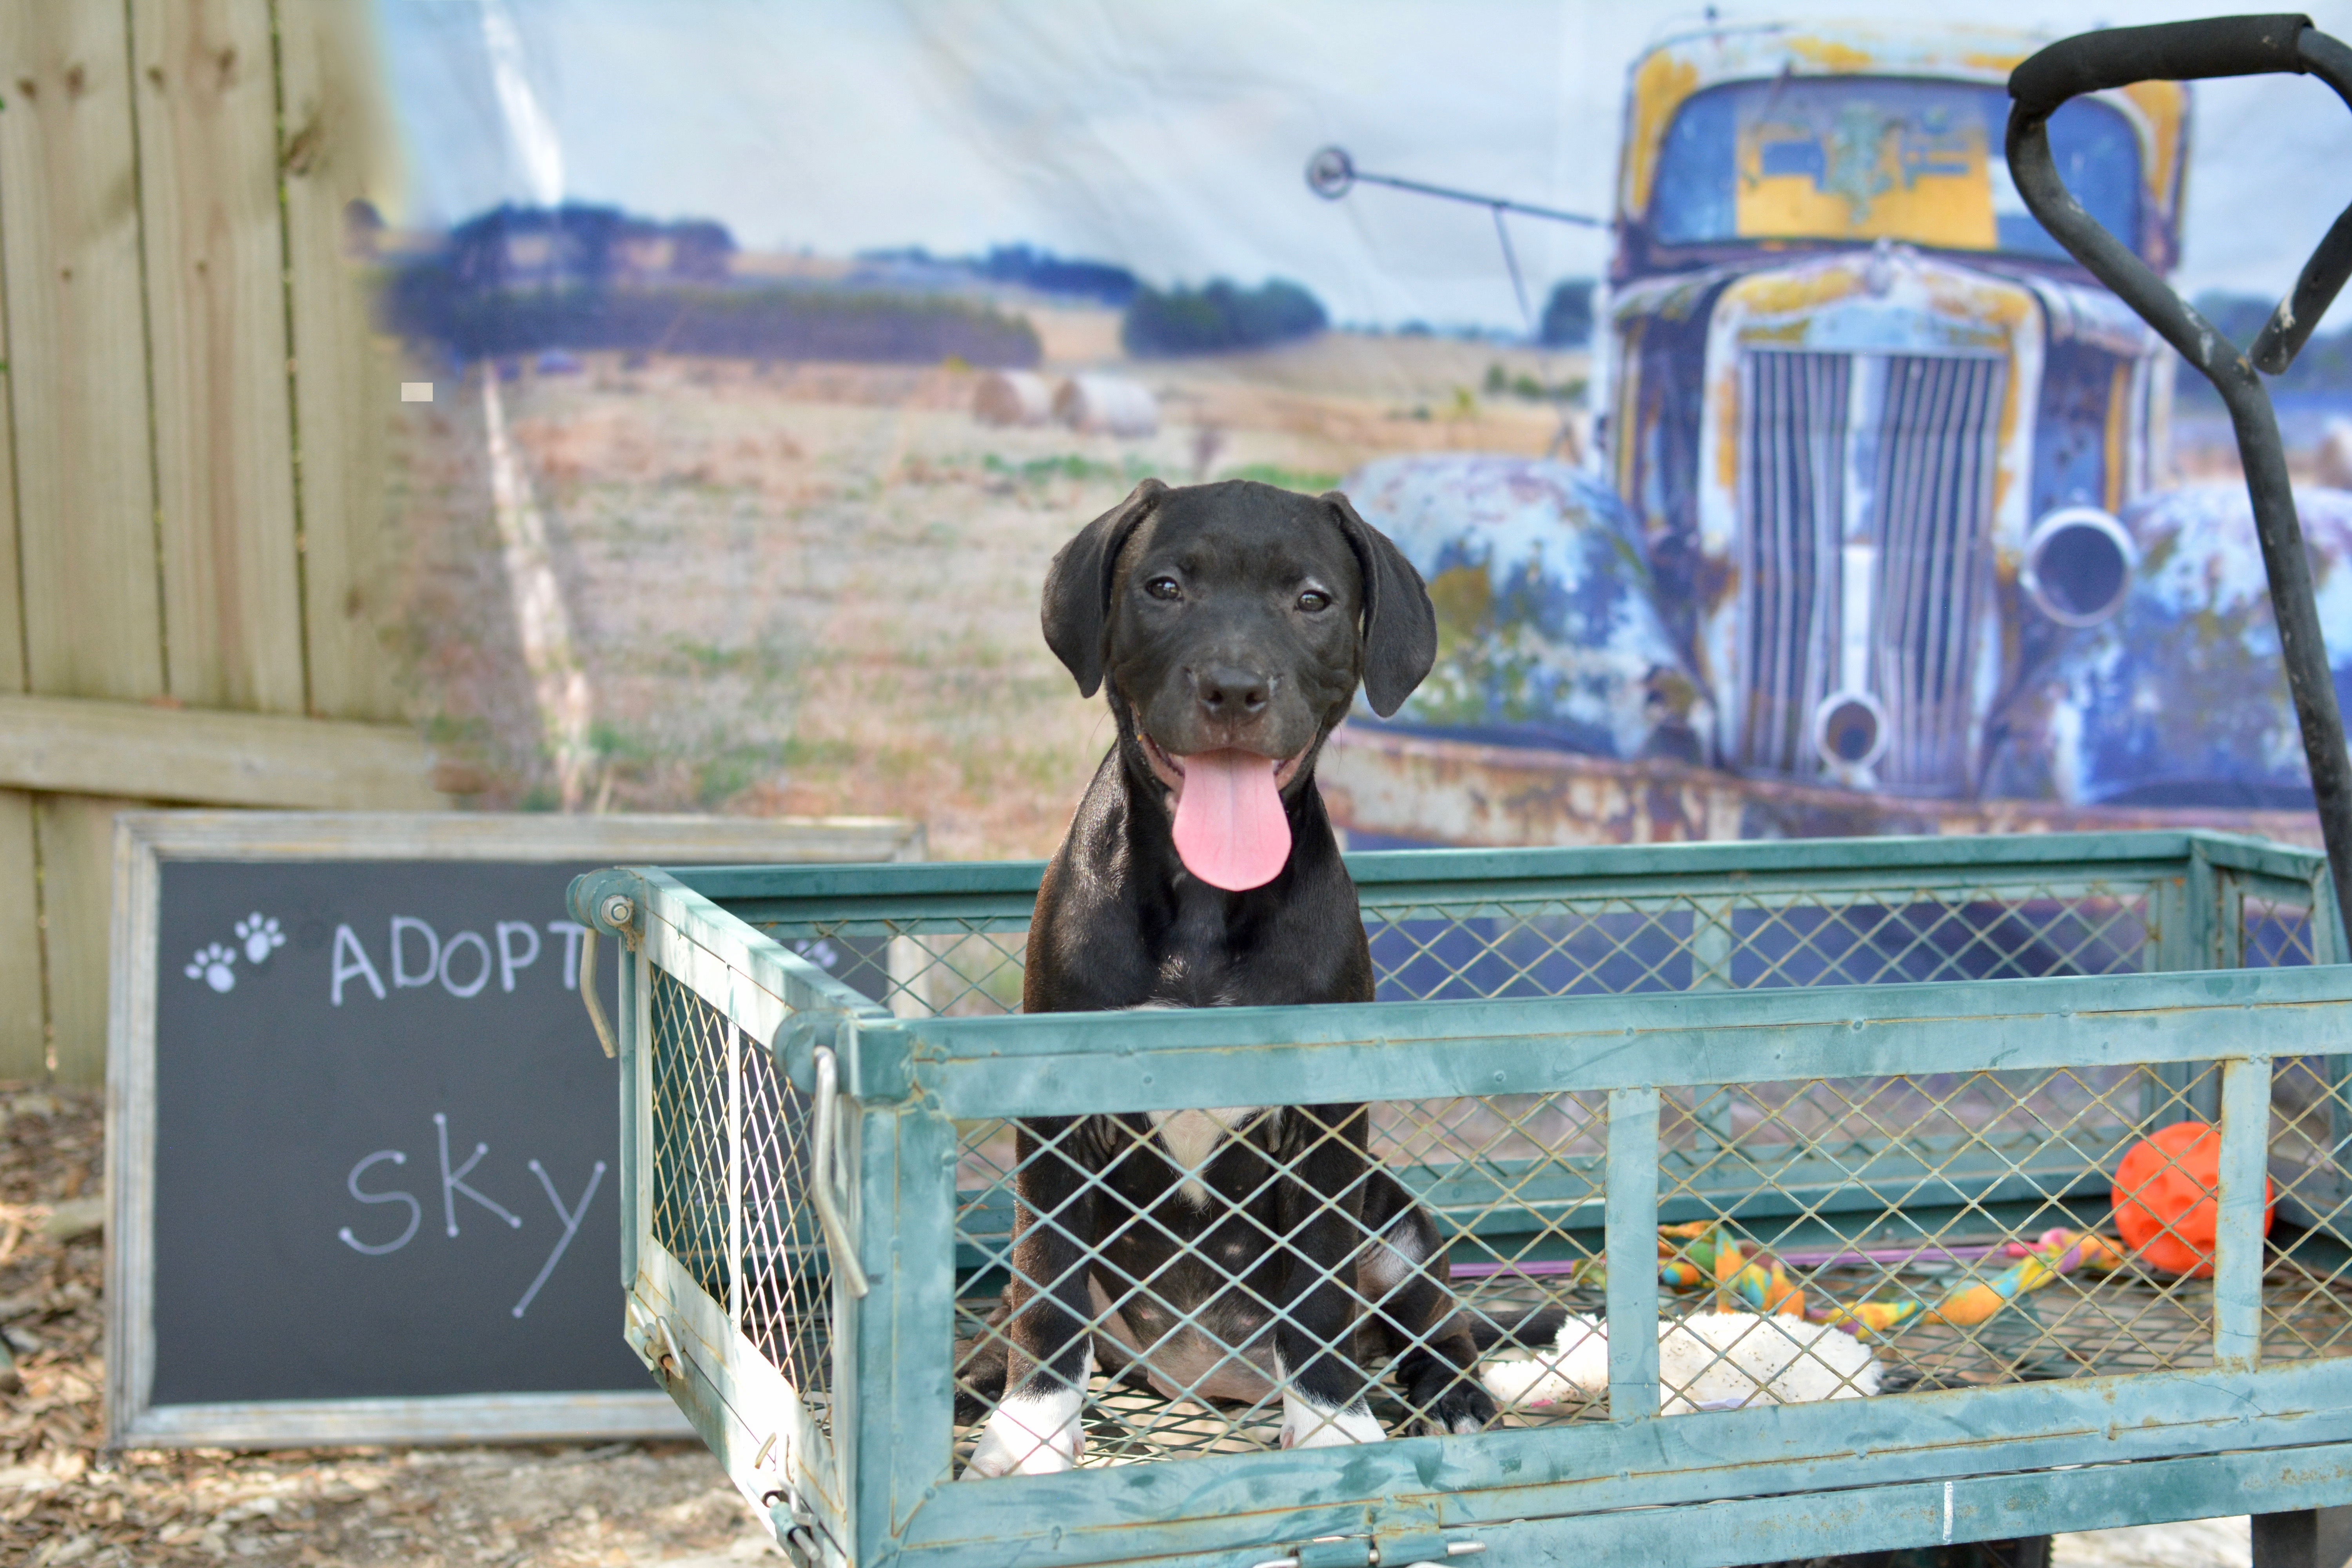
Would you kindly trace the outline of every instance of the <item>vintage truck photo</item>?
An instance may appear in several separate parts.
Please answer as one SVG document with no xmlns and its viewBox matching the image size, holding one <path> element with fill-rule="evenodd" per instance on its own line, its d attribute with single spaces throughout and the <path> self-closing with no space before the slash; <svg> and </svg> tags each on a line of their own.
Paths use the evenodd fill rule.
<svg viewBox="0 0 2352 1568">
<path fill-rule="evenodd" d="M 2170 485 L 2175 355 L 2028 214 L 2002 156 L 2009 73 L 2041 40 L 1981 31 L 1894 34 L 1769 26 L 1712 28 L 1659 43 L 1632 65 L 1615 200 L 1597 467 L 1476 454 L 1385 458 L 1349 477 L 1348 491 L 1428 577 L 1442 616 L 1439 669 L 1392 721 L 1350 724 L 1323 770 L 1337 811 L 1360 842 L 1581 842 L 2199 821 L 2310 840 L 2309 790 L 2242 484 Z M 2187 87 L 2157 81 L 2070 101 L 2049 123 L 2060 173 L 2087 211 L 2161 273 L 2177 265 L 2190 107 Z M 2315 487 L 2298 490 L 2331 648 L 2352 645 L 2352 497 Z"/>
</svg>

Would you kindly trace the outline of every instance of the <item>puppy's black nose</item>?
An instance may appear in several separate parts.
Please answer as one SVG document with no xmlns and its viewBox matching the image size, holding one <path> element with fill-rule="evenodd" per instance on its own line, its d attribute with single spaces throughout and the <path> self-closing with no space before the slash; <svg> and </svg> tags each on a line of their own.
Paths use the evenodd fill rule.
<svg viewBox="0 0 2352 1568">
<path fill-rule="evenodd" d="M 1208 717 L 1230 721 L 1256 716 L 1266 708 L 1271 684 L 1264 675 L 1234 667 L 1219 665 L 1190 672 L 1197 699 Z"/>
</svg>

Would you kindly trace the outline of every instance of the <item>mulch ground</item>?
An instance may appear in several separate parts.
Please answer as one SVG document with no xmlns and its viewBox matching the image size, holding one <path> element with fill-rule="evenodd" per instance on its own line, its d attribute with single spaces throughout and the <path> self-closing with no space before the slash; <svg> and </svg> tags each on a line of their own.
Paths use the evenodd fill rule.
<svg viewBox="0 0 2352 1568">
<path fill-rule="evenodd" d="M 257 1455 L 219 1451 L 105 1450 L 101 1408 L 102 1101 L 99 1092 L 0 1083 L 0 1328 L 13 1353 L 14 1386 L 0 1390 L 0 1563 L 44 1568 L 279 1563 L 543 1564 L 548 1568 L 729 1562 L 770 1557 L 774 1552 L 707 1452 L 689 1443 L 474 1449 L 351 1448 Z"/>
</svg>

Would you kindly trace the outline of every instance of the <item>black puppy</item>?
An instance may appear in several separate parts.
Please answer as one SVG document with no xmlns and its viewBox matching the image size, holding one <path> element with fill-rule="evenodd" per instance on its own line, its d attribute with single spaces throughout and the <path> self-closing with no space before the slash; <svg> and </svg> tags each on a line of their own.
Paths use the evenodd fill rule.
<svg viewBox="0 0 2352 1568">
<path fill-rule="evenodd" d="M 1376 712 L 1392 713 L 1432 667 L 1436 626 L 1425 588 L 1412 566 L 1337 492 L 1317 499 L 1244 480 L 1173 489 L 1150 479 L 1056 554 L 1043 595 L 1044 635 L 1087 696 L 1105 684 L 1118 732 L 1045 876 L 1027 945 L 1025 1011 L 1371 1001 L 1375 980 L 1356 894 L 1312 776 L 1318 751 L 1362 684 Z M 1339 1104 L 1035 1120 L 1019 1125 L 1013 1279 L 984 1343 L 960 1368 L 966 1420 L 996 1400 L 967 1475 L 1068 1469 L 1081 1448 L 1081 1393 L 1097 1363 L 1175 1397 L 1253 1402 L 1281 1393 L 1285 1447 L 1381 1441 L 1361 1359 L 1389 1353 L 1416 1421 L 1430 1431 L 1476 1431 L 1496 1408 L 1468 1373 L 1476 1349 L 1453 1310 L 1433 1223 L 1369 1155 L 1367 1108 Z"/>
</svg>

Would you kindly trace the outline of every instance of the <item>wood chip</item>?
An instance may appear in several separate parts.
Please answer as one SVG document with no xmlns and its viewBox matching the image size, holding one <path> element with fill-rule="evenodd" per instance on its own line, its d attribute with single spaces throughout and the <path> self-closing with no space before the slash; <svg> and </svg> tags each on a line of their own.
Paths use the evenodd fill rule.
<svg viewBox="0 0 2352 1568">
<path fill-rule="evenodd" d="M 103 1228 L 106 1218 L 106 1201 L 101 1196 L 65 1200 L 50 1206 L 49 1211 L 40 1223 L 41 1234 L 47 1239 L 62 1243 Z"/>
</svg>

